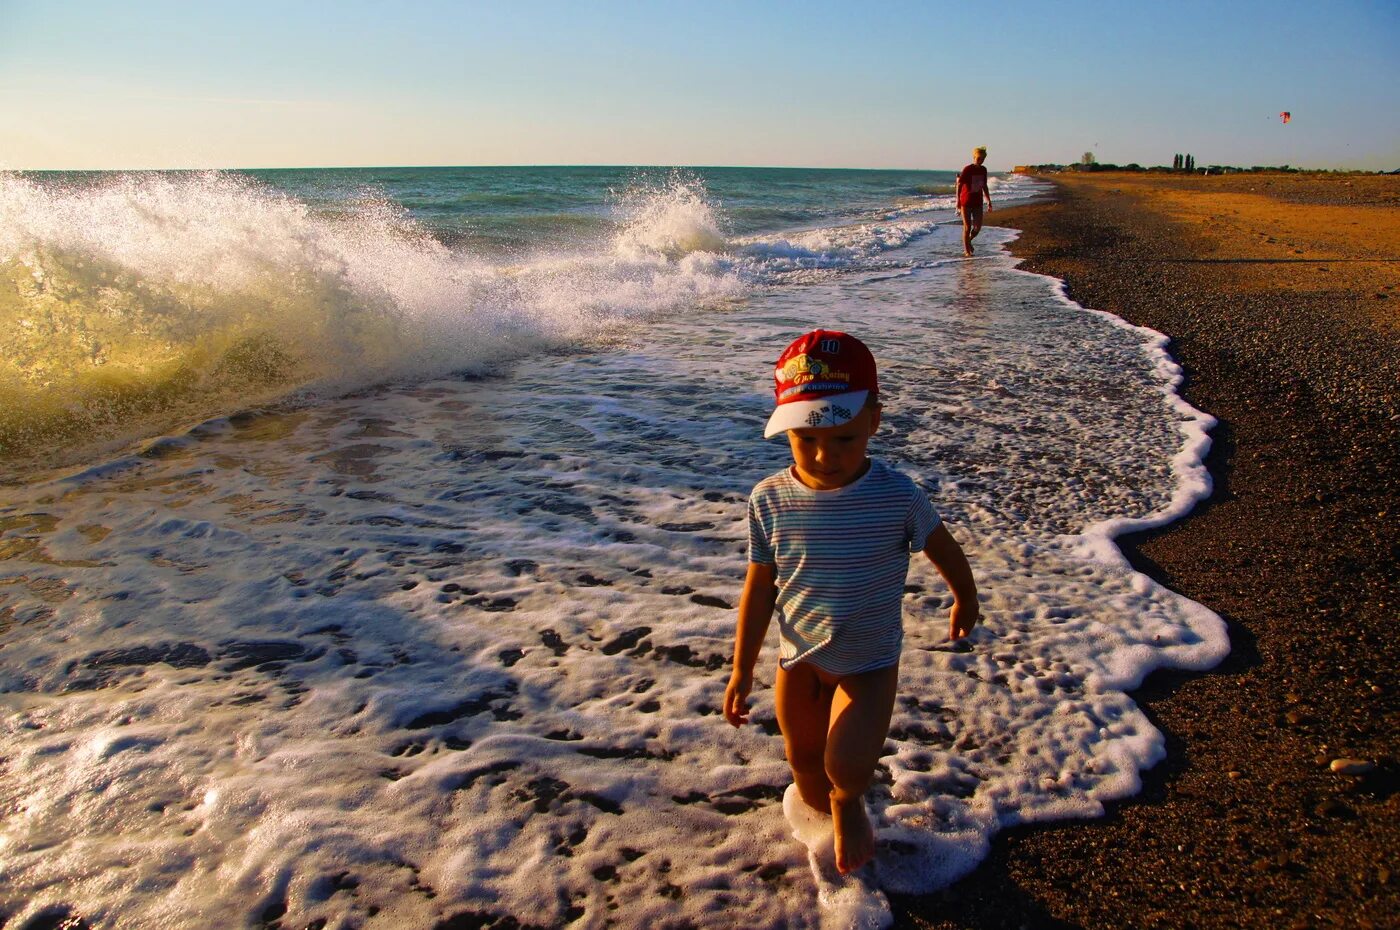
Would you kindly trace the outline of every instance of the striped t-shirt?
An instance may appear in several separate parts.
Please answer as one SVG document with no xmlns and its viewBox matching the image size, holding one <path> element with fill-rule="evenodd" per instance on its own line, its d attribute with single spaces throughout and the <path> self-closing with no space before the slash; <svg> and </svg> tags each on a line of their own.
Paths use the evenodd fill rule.
<svg viewBox="0 0 1400 930">
<path fill-rule="evenodd" d="M 911 553 L 921 551 L 940 520 L 928 500 L 910 478 L 873 459 L 867 472 L 855 482 L 835 490 L 819 491 L 804 486 L 788 467 L 758 483 L 749 500 L 749 562 L 775 565 L 781 643 L 780 664 L 785 668 L 804 660 L 832 674 L 848 675 L 896 664 L 902 644 L 902 597 Z"/>
</svg>

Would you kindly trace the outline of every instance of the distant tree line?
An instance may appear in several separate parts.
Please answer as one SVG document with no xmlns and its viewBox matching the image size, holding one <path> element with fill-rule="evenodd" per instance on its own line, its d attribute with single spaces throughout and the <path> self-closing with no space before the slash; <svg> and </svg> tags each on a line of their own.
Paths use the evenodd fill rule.
<svg viewBox="0 0 1400 930">
<path fill-rule="evenodd" d="M 1264 172 L 1342 174 L 1389 174 L 1400 175 L 1400 170 L 1374 172 L 1345 169 L 1317 169 L 1297 168 L 1287 165 L 1242 167 L 1223 165 L 1198 166 L 1194 154 L 1174 154 L 1171 167 L 1161 166 L 1144 167 L 1136 163 L 1122 165 L 1099 162 L 1094 152 L 1090 150 L 1083 153 L 1076 164 L 1059 164 L 1020 165 L 1015 167 L 1014 173 L 1045 174 L 1067 171 L 1074 172 L 1182 172 L 1207 175 L 1234 173 L 1260 173 Z"/>
<path fill-rule="evenodd" d="M 1130 172 L 1185 172 L 1208 175 L 1247 172 L 1305 172 L 1311 169 L 1294 168 L 1288 165 L 1240 167 L 1219 165 L 1198 166 L 1193 154 L 1175 154 L 1171 167 L 1161 166 L 1145 167 L 1133 162 L 1123 165 L 1099 162 L 1092 152 L 1084 152 L 1079 162 L 1065 165 L 1049 164 L 1018 166 L 1016 172 L 1036 173 L 1125 171 Z M 1341 171 L 1331 173 L 1357 173 Z"/>
</svg>

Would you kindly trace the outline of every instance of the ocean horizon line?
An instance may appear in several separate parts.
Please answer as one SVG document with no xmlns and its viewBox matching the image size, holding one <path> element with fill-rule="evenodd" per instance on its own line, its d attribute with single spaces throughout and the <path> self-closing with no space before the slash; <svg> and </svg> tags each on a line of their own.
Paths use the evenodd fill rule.
<svg viewBox="0 0 1400 930">
<path fill-rule="evenodd" d="M 649 164 L 639 163 L 585 163 L 452 164 L 405 164 L 226 166 L 174 167 L 110 167 L 20 168 L 0 167 L 0 172 L 19 174 L 97 173 L 206 172 L 233 171 L 240 172 L 263 171 L 407 170 L 570 169 L 655 169 L 842 171 L 849 172 L 957 172 L 958 168 L 807 166 L 797 165 Z"/>
</svg>

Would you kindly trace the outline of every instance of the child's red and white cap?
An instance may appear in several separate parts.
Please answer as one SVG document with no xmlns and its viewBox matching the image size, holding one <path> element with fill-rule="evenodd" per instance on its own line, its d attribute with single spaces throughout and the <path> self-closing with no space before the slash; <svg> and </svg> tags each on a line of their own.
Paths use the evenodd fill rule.
<svg viewBox="0 0 1400 930">
<path fill-rule="evenodd" d="M 777 361 L 774 372 L 776 407 L 765 428 L 765 438 L 796 428 L 841 426 L 856 416 L 864 406 L 871 392 L 878 392 L 876 364 L 868 348 L 858 339 L 845 333 L 819 329 L 802 336 L 789 345 Z"/>
</svg>

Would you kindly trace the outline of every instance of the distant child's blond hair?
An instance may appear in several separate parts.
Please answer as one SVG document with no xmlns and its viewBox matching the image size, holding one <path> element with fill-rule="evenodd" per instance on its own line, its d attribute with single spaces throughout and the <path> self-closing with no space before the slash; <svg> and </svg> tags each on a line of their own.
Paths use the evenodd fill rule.
<svg viewBox="0 0 1400 930">
<path fill-rule="evenodd" d="M 974 155 L 981 155 L 985 157 L 987 150 L 986 146 L 978 146 L 973 149 Z"/>
</svg>

